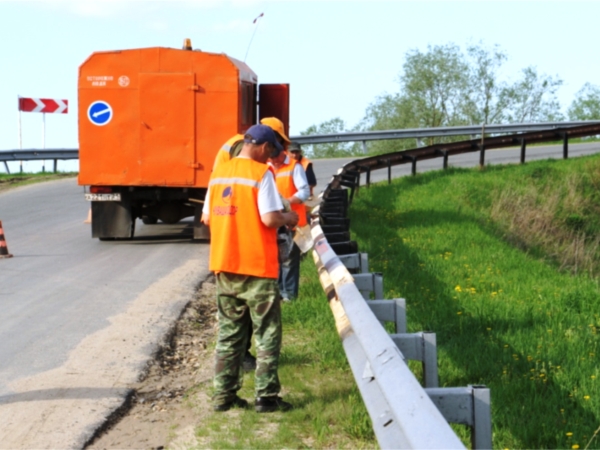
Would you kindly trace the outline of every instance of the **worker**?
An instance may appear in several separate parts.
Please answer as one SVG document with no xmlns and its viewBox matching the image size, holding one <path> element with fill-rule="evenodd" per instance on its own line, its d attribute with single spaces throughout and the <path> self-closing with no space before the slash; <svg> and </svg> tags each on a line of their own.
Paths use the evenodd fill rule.
<svg viewBox="0 0 600 450">
<path fill-rule="evenodd" d="M 293 158 L 301 164 L 305 171 L 310 190 L 310 195 L 309 199 L 312 199 L 313 195 L 313 189 L 317 184 L 316 175 L 315 175 L 312 162 L 304 155 L 301 147 L 299 143 L 295 142 L 290 142 L 287 149 Z"/>
<path fill-rule="evenodd" d="M 213 171 L 220 164 L 231 159 L 239 154 L 242 148 L 244 135 L 240 134 L 237 134 L 232 137 L 221 147 L 216 156 L 213 165 Z M 262 118 L 260 123 L 268 126 L 276 132 L 279 143 L 285 147 L 286 143 L 288 144 L 291 142 L 285 133 L 284 126 L 280 119 L 273 117 Z"/>
<path fill-rule="evenodd" d="M 242 148 L 245 135 L 237 134 L 232 137 L 221 147 L 216 156 L 213 166 L 213 170 L 224 162 L 228 161 L 239 154 Z M 275 117 L 262 118 L 261 123 L 270 127 L 276 134 L 279 143 L 284 146 L 291 141 L 285 134 L 284 125 L 281 120 Z M 249 328 L 248 346 L 243 363 L 243 369 L 248 372 L 256 369 L 256 358 L 251 354 L 250 350 L 252 342 L 252 328 Z"/>
<path fill-rule="evenodd" d="M 281 226 L 296 226 L 299 217 L 294 211 L 282 212 L 283 205 L 278 194 L 272 170 L 266 163 L 269 157 L 276 157 L 284 150 L 272 129 L 264 125 L 254 125 L 247 130 L 239 156 L 219 165 L 212 174 L 203 210 L 202 223 L 211 226 L 210 270 L 216 273 L 218 320 L 219 328 L 216 349 L 213 407 L 214 411 L 226 411 L 233 407 L 247 407 L 248 402 L 236 395 L 242 385 L 241 366 L 247 344 L 249 326 L 253 328 L 257 353 L 257 369 L 255 373 L 256 412 L 284 411 L 293 408 L 278 395 L 281 388 L 277 370 L 282 338 L 281 307 L 277 286 L 279 270 L 276 231 Z"/>
<path fill-rule="evenodd" d="M 292 210 L 297 212 L 299 216 L 298 226 L 301 227 L 307 224 L 306 212 L 304 203 L 310 195 L 310 191 L 305 172 L 302 166 L 286 152 L 282 152 L 278 156 L 270 158 L 270 162 L 273 166 L 275 170 L 277 188 L 282 197 L 289 202 Z M 294 243 L 287 259 L 281 265 L 279 279 L 279 286 L 283 302 L 289 302 L 297 298 L 299 287 L 300 265 L 300 257 L 301 253 L 298 245 Z"/>
</svg>

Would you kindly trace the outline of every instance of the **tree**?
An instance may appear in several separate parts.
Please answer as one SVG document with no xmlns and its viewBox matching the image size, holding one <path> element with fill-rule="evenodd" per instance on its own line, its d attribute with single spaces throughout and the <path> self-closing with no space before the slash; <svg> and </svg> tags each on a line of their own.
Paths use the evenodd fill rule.
<svg viewBox="0 0 600 450">
<path fill-rule="evenodd" d="M 556 97 L 556 92 L 563 83 L 562 80 L 545 75 L 538 75 L 534 67 L 528 67 L 522 70 L 522 78 L 513 85 L 508 88 L 506 93 L 507 97 L 506 116 L 507 121 L 512 123 L 558 121 L 565 119 L 560 111 L 560 105 Z"/>
<path fill-rule="evenodd" d="M 497 45 L 490 49 L 485 49 L 481 43 L 477 45 L 470 45 L 467 49 L 467 53 L 470 60 L 468 79 L 469 87 L 468 94 L 465 99 L 463 110 L 467 124 L 486 124 L 503 122 L 504 112 L 508 104 L 506 83 L 497 80 L 496 74 L 508 57 Z"/>
<path fill-rule="evenodd" d="M 590 120 L 600 120 L 600 86 L 593 85 L 588 82 L 576 93 L 575 97 L 568 110 L 568 116 L 571 121 Z"/>
<path fill-rule="evenodd" d="M 341 157 L 356 154 L 355 146 L 350 143 L 328 143 L 324 144 L 304 145 L 303 148 L 307 155 L 316 158 Z M 348 131 L 345 123 L 341 118 L 337 117 L 317 125 L 312 125 L 299 134 L 304 135 L 340 134 Z"/>
<path fill-rule="evenodd" d="M 363 123 L 366 128 L 374 130 L 412 128 L 423 128 L 513 122 L 527 122 L 563 120 L 556 94 L 563 80 L 543 74 L 539 75 L 534 67 L 526 67 L 518 80 L 512 83 L 499 79 L 499 72 L 508 56 L 496 46 L 488 48 L 481 43 L 470 45 L 464 54 L 456 44 L 428 47 L 426 52 L 412 50 L 407 53 L 402 72 L 399 76 L 399 92 L 380 96 L 368 108 Z M 429 139 L 429 143 L 461 139 L 465 137 Z"/>
</svg>

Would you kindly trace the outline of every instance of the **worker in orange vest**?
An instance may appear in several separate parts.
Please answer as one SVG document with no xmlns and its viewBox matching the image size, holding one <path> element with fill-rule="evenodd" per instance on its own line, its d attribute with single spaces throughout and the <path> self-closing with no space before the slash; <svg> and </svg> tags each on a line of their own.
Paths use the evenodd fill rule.
<svg viewBox="0 0 600 450">
<path fill-rule="evenodd" d="M 221 164 L 237 156 L 240 152 L 244 143 L 244 135 L 237 134 L 232 137 L 221 147 L 216 156 L 213 166 L 213 172 Z M 261 124 L 269 126 L 276 134 L 278 141 L 284 148 L 290 141 L 285 132 L 284 125 L 281 120 L 275 117 L 268 117 L 261 120 Z M 248 372 L 256 369 L 256 358 L 252 355 L 250 351 L 252 340 L 252 328 L 249 329 L 248 348 L 243 363 L 244 370 Z"/>
<path fill-rule="evenodd" d="M 287 149 L 291 156 L 302 165 L 305 171 L 307 180 L 310 188 L 310 195 L 309 199 L 313 197 L 313 189 L 317 184 L 316 175 L 315 175 L 312 162 L 304 155 L 301 147 L 299 143 L 295 142 L 290 142 Z"/>
<path fill-rule="evenodd" d="M 270 162 L 273 166 L 275 170 L 277 188 L 282 197 L 289 202 L 291 209 L 297 213 L 299 217 L 298 226 L 301 227 L 307 224 L 306 211 L 304 203 L 310 195 L 310 190 L 304 169 L 300 163 L 299 163 L 286 152 L 283 152 L 276 157 L 271 157 Z M 279 279 L 279 286 L 283 302 L 288 302 L 298 297 L 300 268 L 300 250 L 297 244 L 292 244 L 290 253 L 287 259 L 281 265 Z"/>
<path fill-rule="evenodd" d="M 246 407 L 249 403 L 237 395 L 242 383 L 241 368 L 247 346 L 248 328 L 253 327 L 257 351 L 257 369 L 255 373 L 256 412 L 285 411 L 293 407 L 278 396 L 281 388 L 277 372 L 282 336 L 280 299 L 277 284 L 279 269 L 276 229 L 283 226 L 296 226 L 299 216 L 294 212 L 281 212 L 283 206 L 278 194 L 272 169 L 266 164 L 268 157 L 275 157 L 284 150 L 272 129 L 264 125 L 254 125 L 247 130 L 239 156 L 219 165 L 212 174 L 203 210 L 202 222 L 211 226 L 210 270 L 216 274 L 219 333 L 217 340 L 214 385 L 214 411 L 226 411 L 233 407 Z"/>
<path fill-rule="evenodd" d="M 244 135 L 240 134 L 237 134 L 232 137 L 221 147 L 216 156 L 213 166 L 213 170 L 223 162 L 228 161 L 240 153 L 243 143 Z M 261 119 L 260 123 L 268 126 L 273 129 L 276 133 L 279 143 L 285 147 L 290 141 L 288 137 L 286 136 L 283 123 L 277 117 L 269 117 Z"/>
</svg>

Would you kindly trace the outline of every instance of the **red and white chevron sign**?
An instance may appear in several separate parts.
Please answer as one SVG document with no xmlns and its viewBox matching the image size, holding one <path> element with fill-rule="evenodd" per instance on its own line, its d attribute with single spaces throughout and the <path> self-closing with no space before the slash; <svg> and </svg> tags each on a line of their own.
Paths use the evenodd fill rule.
<svg viewBox="0 0 600 450">
<path fill-rule="evenodd" d="M 27 98 L 19 97 L 19 111 L 30 112 L 53 113 L 60 113 L 64 114 L 68 113 L 68 100 L 36 98 Z"/>
</svg>

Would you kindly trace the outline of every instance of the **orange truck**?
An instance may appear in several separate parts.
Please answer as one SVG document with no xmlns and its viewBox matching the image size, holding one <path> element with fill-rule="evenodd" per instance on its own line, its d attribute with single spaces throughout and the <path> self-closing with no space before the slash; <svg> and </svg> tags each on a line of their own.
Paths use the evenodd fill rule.
<svg viewBox="0 0 600 450">
<path fill-rule="evenodd" d="M 182 49 L 158 47 L 93 53 L 80 67 L 78 80 L 79 184 L 85 186 L 85 199 L 91 201 L 92 237 L 102 239 L 130 239 L 134 236 L 136 219 L 141 218 L 146 225 L 159 221 L 170 224 L 194 216 L 194 238 L 207 238 L 207 231 L 200 221 L 200 215 L 215 157 L 223 143 L 237 133 L 241 134 L 264 117 L 279 117 L 289 131 L 289 84 L 258 84 L 256 74 L 243 62 L 226 55 L 193 50 L 187 38 Z"/>
</svg>

